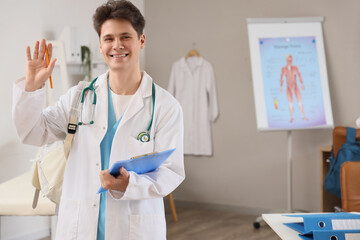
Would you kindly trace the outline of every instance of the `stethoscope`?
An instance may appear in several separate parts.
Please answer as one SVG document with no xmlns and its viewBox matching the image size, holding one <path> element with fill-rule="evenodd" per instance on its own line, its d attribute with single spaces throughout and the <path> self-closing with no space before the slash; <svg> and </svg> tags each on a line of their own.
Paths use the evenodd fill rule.
<svg viewBox="0 0 360 240">
<path fill-rule="evenodd" d="M 90 84 L 88 87 L 84 88 L 81 95 L 80 104 L 80 119 L 78 123 L 79 126 L 84 125 L 90 125 L 94 124 L 94 120 L 95 108 L 97 100 L 96 94 L 95 90 L 94 85 L 98 77 L 96 77 Z M 152 83 L 152 110 L 151 119 L 149 124 L 147 130 L 139 133 L 136 139 L 142 142 L 149 142 L 150 140 L 150 131 L 153 121 L 154 112 L 155 104 L 155 86 L 153 82 Z M 85 96 L 87 91 L 89 91 L 93 93 L 92 107 L 91 115 L 89 123 L 85 123 L 82 119 L 83 103 L 84 105 Z M 109 75 L 107 77 L 109 80 Z"/>
</svg>

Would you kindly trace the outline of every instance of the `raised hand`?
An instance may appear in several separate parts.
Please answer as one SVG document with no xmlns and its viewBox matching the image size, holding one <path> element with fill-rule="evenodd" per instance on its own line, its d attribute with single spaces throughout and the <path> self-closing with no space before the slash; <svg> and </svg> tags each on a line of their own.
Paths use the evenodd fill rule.
<svg viewBox="0 0 360 240">
<path fill-rule="evenodd" d="M 50 76 L 52 72 L 55 65 L 56 59 L 51 60 L 52 52 L 52 45 L 48 43 L 47 49 L 48 47 L 49 58 L 50 62 L 48 67 L 46 63 L 45 52 L 45 46 L 46 44 L 45 39 L 42 39 L 40 43 L 37 40 L 34 47 L 33 58 L 31 55 L 30 46 L 27 46 L 26 51 L 27 58 L 26 75 L 26 79 L 25 90 L 30 92 L 41 88 Z"/>
</svg>

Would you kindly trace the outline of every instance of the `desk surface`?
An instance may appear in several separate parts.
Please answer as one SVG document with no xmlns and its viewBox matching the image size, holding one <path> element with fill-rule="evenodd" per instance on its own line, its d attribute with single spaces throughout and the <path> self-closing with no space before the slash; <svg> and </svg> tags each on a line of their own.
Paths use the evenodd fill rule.
<svg viewBox="0 0 360 240">
<path fill-rule="evenodd" d="M 275 233 L 277 233 L 280 238 L 284 240 L 301 240 L 301 238 L 297 235 L 300 234 L 296 231 L 284 225 L 283 223 L 298 222 L 302 222 L 304 218 L 298 217 L 288 217 L 283 215 L 287 214 L 285 215 L 292 215 L 290 214 L 283 213 L 281 214 L 262 214 L 262 216 L 265 222 L 273 229 Z"/>
</svg>

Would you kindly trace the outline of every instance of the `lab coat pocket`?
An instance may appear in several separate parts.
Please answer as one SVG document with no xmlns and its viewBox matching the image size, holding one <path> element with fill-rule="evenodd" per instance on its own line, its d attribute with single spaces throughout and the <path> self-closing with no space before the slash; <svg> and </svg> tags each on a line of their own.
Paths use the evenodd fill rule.
<svg viewBox="0 0 360 240">
<path fill-rule="evenodd" d="M 68 199 L 66 199 L 62 198 L 60 204 L 59 215 L 56 234 L 56 240 L 75 240 L 77 239 L 78 229 L 78 224 L 79 212 L 80 206 L 79 201 Z"/>
<path fill-rule="evenodd" d="M 154 151 L 154 146 L 153 139 L 149 139 L 151 140 L 148 142 L 142 142 L 138 140 L 133 137 L 129 137 L 128 146 L 128 157 L 130 158 L 132 157 L 141 155 L 151 153 Z"/>
<path fill-rule="evenodd" d="M 153 215 L 130 215 L 130 235 L 129 239 L 134 240 L 147 240 L 152 239 L 161 240 L 166 239 L 166 230 L 165 215 L 155 214 Z"/>
</svg>

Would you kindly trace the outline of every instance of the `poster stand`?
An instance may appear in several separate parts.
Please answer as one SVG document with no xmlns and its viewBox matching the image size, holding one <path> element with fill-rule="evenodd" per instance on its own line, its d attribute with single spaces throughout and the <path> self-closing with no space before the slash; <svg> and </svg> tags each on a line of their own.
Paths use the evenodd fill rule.
<svg viewBox="0 0 360 240">
<path fill-rule="evenodd" d="M 333 121 L 327 75 L 325 56 L 321 23 L 324 21 L 324 17 L 306 17 L 303 18 L 247 19 L 251 59 L 252 76 L 257 124 L 258 131 L 287 131 L 287 212 L 294 212 L 293 206 L 292 189 L 292 167 L 293 163 L 292 152 L 292 131 L 302 129 L 333 128 Z M 303 104 L 298 101 L 298 96 L 289 98 L 289 90 L 292 96 L 296 94 L 294 88 L 288 87 L 289 82 L 288 79 L 289 75 L 285 76 L 286 82 L 282 79 L 282 69 L 291 54 L 301 70 L 306 80 L 305 88 L 303 88 L 300 73 L 295 78 L 295 86 L 297 81 L 301 83 L 298 88 L 301 86 L 303 97 Z M 262 218 L 258 217 L 254 223 L 254 228 L 259 228 Z M 308 115 L 304 116 L 304 108 L 301 110 L 302 105 L 304 105 Z M 305 92 L 304 89 L 311 89 L 311 94 Z"/>
</svg>

